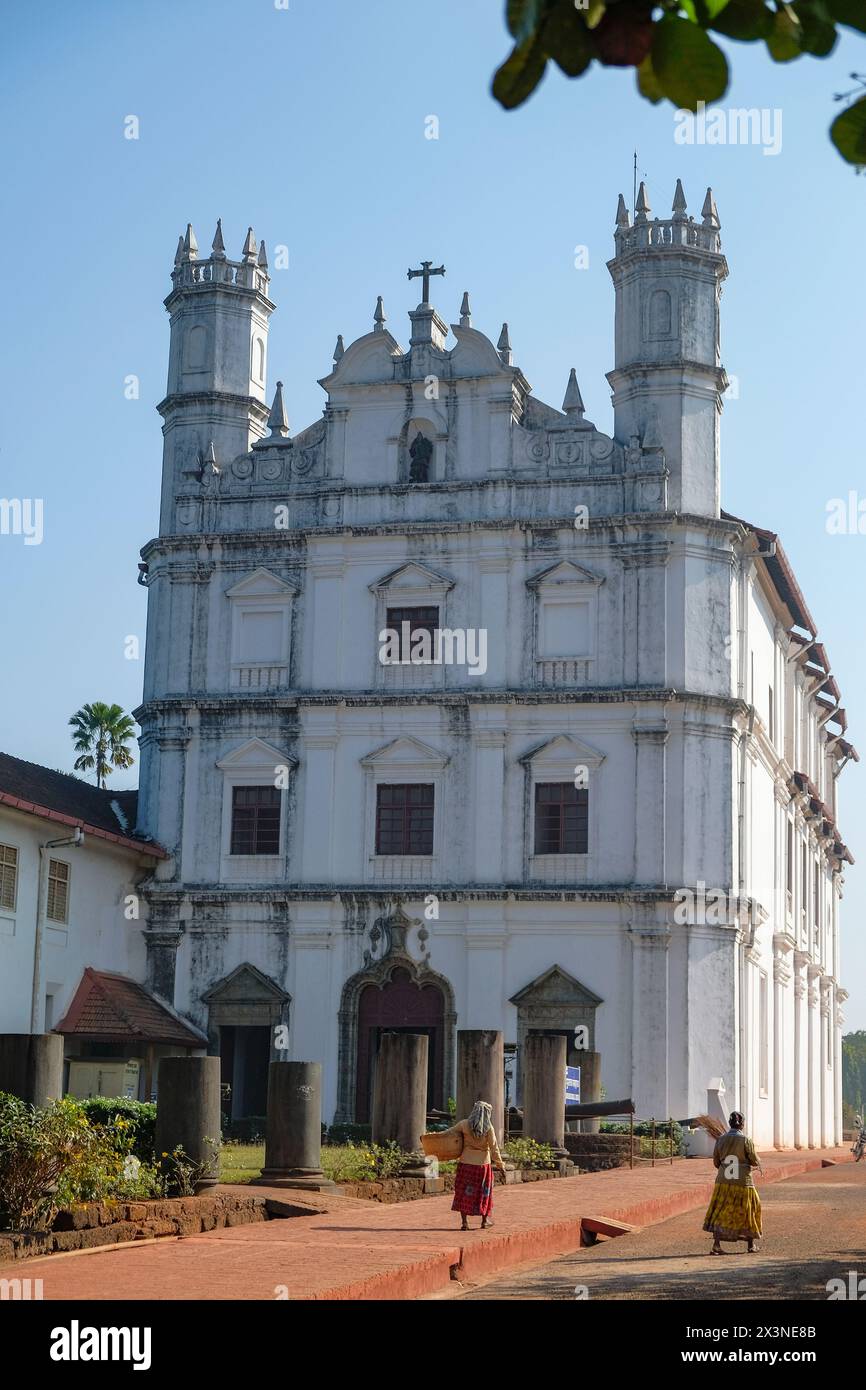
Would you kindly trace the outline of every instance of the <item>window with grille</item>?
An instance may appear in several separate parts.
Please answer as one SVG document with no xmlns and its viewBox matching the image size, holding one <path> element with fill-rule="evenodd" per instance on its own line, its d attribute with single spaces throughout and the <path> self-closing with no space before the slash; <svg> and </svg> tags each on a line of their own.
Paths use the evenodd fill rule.
<svg viewBox="0 0 866 1390">
<path fill-rule="evenodd" d="M 768 691 L 768 736 L 771 743 L 775 742 L 775 719 L 774 696 L 773 686 L 769 684 Z"/>
<path fill-rule="evenodd" d="M 233 789 L 231 839 L 230 854 L 235 855 L 275 855 L 279 854 L 280 828 L 280 790 L 272 786 L 241 786 Z"/>
<path fill-rule="evenodd" d="M 801 844 L 801 920 L 804 929 L 807 921 L 808 905 L 808 852 L 806 844 Z"/>
<path fill-rule="evenodd" d="M 68 920 L 70 866 L 62 861 L 50 860 L 49 865 L 46 915 L 49 920 L 65 924 Z"/>
<path fill-rule="evenodd" d="M 431 652 L 435 652 L 435 634 L 439 626 L 439 606 L 415 606 L 411 607 L 390 607 L 386 609 L 386 625 L 389 630 L 396 632 L 399 642 L 399 661 L 410 662 L 412 642 L 414 634 L 420 631 L 427 632 L 431 638 Z M 409 627 L 404 632 L 403 623 L 408 623 Z"/>
<path fill-rule="evenodd" d="M 16 906 L 17 892 L 18 850 L 14 847 L 6 845 L 0 845 L 0 908 L 14 911 Z"/>
<path fill-rule="evenodd" d="M 588 852 L 588 789 L 577 789 L 572 782 L 536 783 L 535 790 L 535 854 L 584 854 Z"/>
<path fill-rule="evenodd" d="M 789 818 L 787 822 L 786 849 L 786 886 L 788 911 L 792 911 L 794 886 L 794 846 L 793 823 Z"/>
<path fill-rule="evenodd" d="M 376 853 L 382 855 L 432 855 L 434 824 L 434 784 L 382 784 L 377 787 L 376 824 Z"/>
</svg>

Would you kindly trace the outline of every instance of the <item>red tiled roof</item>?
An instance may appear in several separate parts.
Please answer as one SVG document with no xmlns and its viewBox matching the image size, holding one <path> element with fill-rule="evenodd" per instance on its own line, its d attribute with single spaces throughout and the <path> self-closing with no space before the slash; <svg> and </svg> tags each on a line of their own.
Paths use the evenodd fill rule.
<svg viewBox="0 0 866 1390">
<path fill-rule="evenodd" d="M 125 976 L 87 967 L 68 1011 L 54 1031 L 79 1037 L 125 1040 L 179 1045 L 200 1049 L 208 1043 L 206 1035 L 180 1017 L 137 982 Z"/>
<path fill-rule="evenodd" d="M 128 846 L 156 858 L 167 858 L 166 851 L 155 842 L 135 836 L 138 791 L 102 789 L 77 777 L 0 752 L 0 803 L 70 826 L 81 826 L 87 833 Z"/>
</svg>

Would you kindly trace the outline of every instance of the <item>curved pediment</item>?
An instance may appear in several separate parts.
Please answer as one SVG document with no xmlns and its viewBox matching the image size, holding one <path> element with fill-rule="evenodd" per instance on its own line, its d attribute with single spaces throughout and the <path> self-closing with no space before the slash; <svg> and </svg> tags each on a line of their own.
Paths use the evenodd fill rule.
<svg viewBox="0 0 866 1390">
<path fill-rule="evenodd" d="M 365 384 L 394 380 L 394 362 L 404 356 L 404 350 L 387 330 L 375 330 L 353 341 L 345 351 L 331 374 L 319 380 L 319 384 L 327 391 L 344 385 Z"/>
<path fill-rule="evenodd" d="M 513 371 L 504 365 L 493 343 L 485 334 L 475 329 L 458 325 L 451 325 L 451 330 L 457 342 L 450 354 L 453 377 L 472 377 L 498 375 L 513 377 Z"/>
</svg>

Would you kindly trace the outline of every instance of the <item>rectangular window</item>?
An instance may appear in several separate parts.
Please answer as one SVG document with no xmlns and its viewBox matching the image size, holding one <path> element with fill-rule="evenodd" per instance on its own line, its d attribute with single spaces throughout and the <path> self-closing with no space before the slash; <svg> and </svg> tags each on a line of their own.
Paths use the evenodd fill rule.
<svg viewBox="0 0 866 1390">
<path fill-rule="evenodd" d="M 239 612 L 239 625 L 237 639 L 237 658 L 240 662 L 253 664 L 280 661 L 283 655 L 284 611 L 280 610 L 251 609 Z"/>
<path fill-rule="evenodd" d="M 775 742 L 775 723 L 774 694 L 773 687 L 771 684 L 768 689 L 768 735 L 771 743 Z"/>
<path fill-rule="evenodd" d="M 432 855 L 434 824 L 434 786 L 430 784 L 381 784 L 377 788 L 376 827 L 376 853 L 382 855 Z"/>
<path fill-rule="evenodd" d="M 793 822 L 788 818 L 787 823 L 786 854 L 786 875 L 787 907 L 789 912 L 793 910 L 794 869 L 794 847 Z"/>
<path fill-rule="evenodd" d="M 534 836 L 535 854 L 586 854 L 588 850 L 588 789 L 577 789 L 572 782 L 536 783 L 535 790 L 535 829 Z"/>
<path fill-rule="evenodd" d="M 767 1095 L 769 1087 L 769 1011 L 768 1000 L 769 994 L 767 973 L 761 972 L 759 978 L 759 1089 L 762 1095 Z"/>
<path fill-rule="evenodd" d="M 70 867 L 66 862 L 53 860 L 49 860 L 48 886 L 46 915 L 49 920 L 61 923 L 68 923 Z"/>
<path fill-rule="evenodd" d="M 813 871 L 813 922 L 816 935 L 816 939 L 820 925 L 820 912 L 819 908 L 820 900 L 820 891 L 819 868 L 816 862 Z"/>
<path fill-rule="evenodd" d="M 801 844 L 801 917 L 804 928 L 807 921 L 808 903 L 808 854 L 806 844 Z"/>
<path fill-rule="evenodd" d="M 386 627 L 397 634 L 399 643 L 399 661 L 409 663 L 413 634 L 423 631 L 431 636 L 431 653 L 435 655 L 435 634 L 439 626 L 439 610 L 437 606 L 417 606 L 413 607 L 389 607 L 386 611 Z M 403 623 L 411 625 L 404 630 Z"/>
<path fill-rule="evenodd" d="M 280 790 L 272 786 L 233 787 L 232 817 L 230 854 L 235 855 L 277 855 L 279 851 L 280 829 Z"/>
<path fill-rule="evenodd" d="M 590 631 L 590 605 L 586 602 L 559 602 L 545 601 L 542 606 L 542 618 L 539 653 L 544 658 L 583 657 L 589 655 Z"/>
<path fill-rule="evenodd" d="M 0 908 L 15 912 L 17 893 L 18 849 L 7 845 L 0 845 Z"/>
</svg>

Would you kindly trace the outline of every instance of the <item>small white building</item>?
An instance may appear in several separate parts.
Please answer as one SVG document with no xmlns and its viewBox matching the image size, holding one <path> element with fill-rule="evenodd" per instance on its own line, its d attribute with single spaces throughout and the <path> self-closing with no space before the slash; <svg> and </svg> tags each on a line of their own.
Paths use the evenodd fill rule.
<svg viewBox="0 0 866 1390">
<path fill-rule="evenodd" d="M 0 753 L 0 1033 L 59 1031 L 65 1035 L 65 1089 L 76 1095 L 130 1095 L 142 1099 L 151 1095 L 158 1056 L 202 1050 L 206 1041 L 196 1029 L 144 990 L 145 948 L 141 930 L 140 883 L 151 877 L 165 850 L 135 835 L 137 791 L 105 791 L 81 779 Z"/>
<path fill-rule="evenodd" d="M 285 412 L 292 385 L 265 392 L 270 286 L 265 251 L 249 232 L 239 261 L 227 259 L 220 225 L 209 256 L 200 259 L 192 228 L 180 239 L 167 301 L 171 324 L 160 533 L 144 547 L 149 616 L 142 726 L 139 828 L 169 850 L 145 886 L 148 987 L 207 1033 L 232 1088 L 234 1116 L 264 1112 L 266 1064 L 284 1024 L 290 1056 L 324 1062 L 326 1119 L 367 1119 L 378 1039 L 386 1029 L 424 1030 L 430 1038 L 429 1102 L 440 1107 L 453 1092 L 456 1028 L 500 1028 L 513 1049 L 532 1031 L 584 1032 L 609 1098 L 634 1097 L 639 1117 L 690 1117 L 706 1109 L 709 1080 L 721 1076 L 759 1144 L 818 1146 L 840 1139 L 840 969 L 838 908 L 847 853 L 836 823 L 836 776 L 854 753 L 827 656 L 777 536 L 721 510 L 719 426 L 727 380 L 719 352 L 719 298 L 727 270 L 712 193 L 693 219 L 678 182 L 670 218 L 653 218 L 643 187 L 632 219 L 620 197 L 611 263 L 616 317 L 612 434 L 588 421 L 573 369 L 561 411 L 534 397 L 504 327 L 491 337 L 474 325 L 468 294 L 451 329 L 430 302 L 430 262 L 405 348 L 389 330 L 380 298 L 371 331 L 335 349 L 322 418 L 292 435 Z"/>
</svg>

